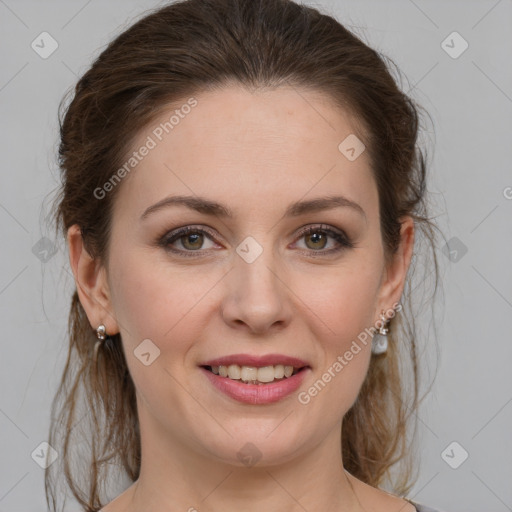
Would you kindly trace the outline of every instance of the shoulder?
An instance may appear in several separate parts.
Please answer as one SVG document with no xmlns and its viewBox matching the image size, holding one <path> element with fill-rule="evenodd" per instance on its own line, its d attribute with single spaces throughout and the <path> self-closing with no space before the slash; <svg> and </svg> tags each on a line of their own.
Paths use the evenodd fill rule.
<svg viewBox="0 0 512 512">
<path fill-rule="evenodd" d="M 347 476 L 358 499 L 362 507 L 366 510 L 378 510 L 382 512 L 417 512 L 415 506 L 410 500 L 390 493 L 380 488 L 369 485 L 355 477 L 346 471 Z"/>
<path fill-rule="evenodd" d="M 421 503 L 408 499 L 405 500 L 415 506 L 417 512 L 445 512 L 438 509 L 433 508 Z"/>
</svg>

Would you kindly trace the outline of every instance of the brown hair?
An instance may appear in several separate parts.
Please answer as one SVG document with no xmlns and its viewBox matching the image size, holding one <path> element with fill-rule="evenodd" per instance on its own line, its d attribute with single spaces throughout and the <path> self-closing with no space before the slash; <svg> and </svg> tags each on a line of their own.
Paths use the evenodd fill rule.
<svg viewBox="0 0 512 512">
<path fill-rule="evenodd" d="M 426 159 L 418 144 L 419 106 L 400 90 L 390 71 L 391 60 L 376 52 L 332 17 L 289 0 L 186 0 L 175 2 L 146 15 L 113 40 L 76 84 L 72 99 L 64 112 L 64 97 L 59 108 L 60 133 L 59 162 L 63 182 L 55 201 L 55 230 L 66 235 L 68 228 L 76 223 L 81 229 L 86 250 L 107 266 L 112 206 L 122 183 L 115 187 L 98 203 L 93 191 L 107 182 L 124 161 L 137 134 L 165 110 L 194 94 L 235 83 L 253 89 L 288 85 L 324 93 L 358 121 L 358 136 L 366 145 L 378 189 L 382 236 L 386 257 L 393 256 L 400 240 L 401 216 L 413 216 L 417 232 L 415 252 L 402 298 L 403 311 L 390 322 L 390 346 L 385 356 L 374 356 L 357 400 L 344 417 L 342 432 L 342 453 L 345 469 L 364 482 L 379 487 L 397 461 L 404 464 L 390 490 L 403 496 L 412 486 L 413 451 L 405 433 L 420 404 L 417 336 L 412 299 L 412 272 L 417 254 L 431 255 L 436 293 L 438 286 L 438 265 L 435 250 L 435 226 L 426 214 Z M 75 291 L 71 301 L 68 354 L 61 382 L 53 403 L 49 442 L 61 456 L 45 473 L 46 497 L 51 510 L 57 510 L 56 487 L 52 473 L 60 470 L 77 501 L 88 511 L 96 511 L 104 505 L 102 493 L 109 466 L 119 466 L 131 483 L 138 478 L 140 463 L 140 438 L 134 386 L 126 364 L 119 333 L 107 341 L 99 353 L 97 370 L 92 363 L 96 337 Z M 426 243 L 430 251 L 418 250 L 419 243 Z M 86 449 L 79 452 L 80 443 L 86 442 Z M 409 379 L 401 372 L 409 367 Z"/>
</svg>

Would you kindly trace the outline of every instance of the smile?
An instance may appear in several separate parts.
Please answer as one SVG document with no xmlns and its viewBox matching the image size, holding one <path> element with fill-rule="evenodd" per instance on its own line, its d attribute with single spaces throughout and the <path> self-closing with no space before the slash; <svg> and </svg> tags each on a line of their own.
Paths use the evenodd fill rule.
<svg viewBox="0 0 512 512">
<path fill-rule="evenodd" d="M 220 375 L 221 368 L 219 366 L 219 374 L 214 373 L 212 366 L 201 366 L 200 369 L 213 387 L 223 395 L 242 403 L 254 405 L 264 405 L 279 401 L 297 391 L 311 371 L 310 367 L 295 368 L 288 365 L 287 371 L 288 377 L 284 374 L 284 365 L 278 365 L 267 367 L 249 367 L 248 373 L 244 372 L 244 366 L 233 369 L 231 365 L 219 365 L 224 366 L 223 373 L 231 371 L 240 372 L 240 377 L 244 376 L 246 380 L 230 378 L 228 375 L 224 376 Z M 269 379 L 272 375 L 272 381 L 261 382 L 258 378 Z M 283 372 L 283 377 L 275 378 L 276 372 L 278 376 Z M 257 376 L 261 370 L 262 376 Z M 278 367 L 283 366 L 283 370 Z"/>
<path fill-rule="evenodd" d="M 226 378 L 243 382 L 247 384 L 252 384 L 261 385 L 284 380 L 299 372 L 303 367 L 299 368 L 288 365 L 279 364 L 260 367 L 252 366 L 242 366 L 235 364 L 229 364 L 231 365 L 205 366 L 205 368 L 214 374 Z"/>
</svg>

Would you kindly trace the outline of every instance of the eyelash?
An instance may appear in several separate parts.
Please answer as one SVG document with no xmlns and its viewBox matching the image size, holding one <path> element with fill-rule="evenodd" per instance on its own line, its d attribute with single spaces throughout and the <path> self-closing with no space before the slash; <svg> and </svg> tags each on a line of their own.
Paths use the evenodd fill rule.
<svg viewBox="0 0 512 512">
<path fill-rule="evenodd" d="M 326 234 L 337 241 L 340 245 L 334 249 L 324 250 L 305 250 L 312 253 L 313 257 L 329 256 L 347 249 L 353 248 L 354 245 L 348 237 L 342 232 L 335 231 L 324 225 L 319 225 L 306 228 L 299 233 L 298 239 L 312 233 L 321 233 Z M 170 247 L 170 244 L 191 233 L 201 233 L 207 235 L 210 239 L 214 239 L 214 234 L 209 230 L 202 228 L 198 228 L 194 226 L 187 226 L 168 233 L 167 233 L 159 239 L 158 245 L 162 246 L 166 250 L 184 257 L 200 257 L 202 250 L 191 251 L 189 250 L 177 250 Z"/>
</svg>

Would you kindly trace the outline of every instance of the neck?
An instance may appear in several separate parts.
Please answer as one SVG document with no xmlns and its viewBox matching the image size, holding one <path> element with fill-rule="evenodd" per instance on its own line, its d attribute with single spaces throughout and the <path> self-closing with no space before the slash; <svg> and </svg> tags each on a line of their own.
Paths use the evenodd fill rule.
<svg viewBox="0 0 512 512">
<path fill-rule="evenodd" d="M 342 463 L 341 452 L 341 425 L 337 425 L 319 444 L 285 461 L 247 466 L 234 465 L 188 445 L 175 441 L 178 437 L 165 433 L 153 423 L 149 429 L 143 428 L 151 419 L 145 410 L 139 410 L 141 420 L 141 438 L 142 460 L 139 479 L 119 498 L 123 511 L 130 512 L 149 510 L 153 512 L 167 512 L 177 510 L 192 512 L 198 511 L 239 510 L 246 512 L 259 512 L 263 510 L 278 510 L 282 512 L 300 512 L 317 510 L 343 512 L 354 512 L 362 509 Z M 108 506 L 104 512 L 111 512 Z"/>
</svg>

